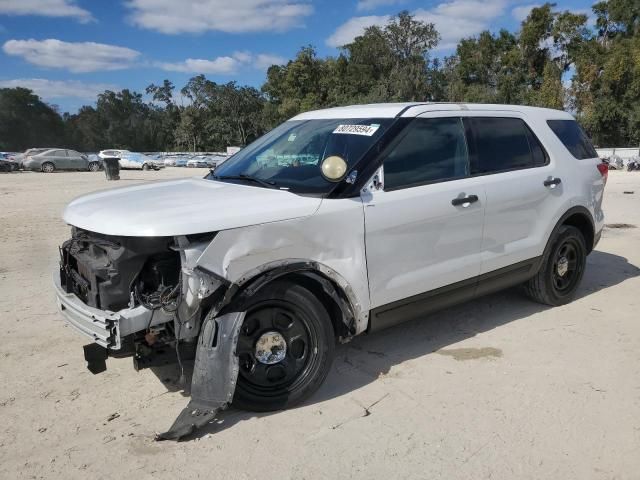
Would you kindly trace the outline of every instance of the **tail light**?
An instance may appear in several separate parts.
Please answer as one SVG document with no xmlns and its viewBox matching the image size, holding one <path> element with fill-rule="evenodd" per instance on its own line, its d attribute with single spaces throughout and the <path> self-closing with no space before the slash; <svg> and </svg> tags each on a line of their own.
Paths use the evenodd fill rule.
<svg viewBox="0 0 640 480">
<path fill-rule="evenodd" d="M 602 176 L 605 184 L 606 184 L 608 177 L 608 164 L 604 162 L 597 164 L 597 167 L 598 170 Z"/>
</svg>

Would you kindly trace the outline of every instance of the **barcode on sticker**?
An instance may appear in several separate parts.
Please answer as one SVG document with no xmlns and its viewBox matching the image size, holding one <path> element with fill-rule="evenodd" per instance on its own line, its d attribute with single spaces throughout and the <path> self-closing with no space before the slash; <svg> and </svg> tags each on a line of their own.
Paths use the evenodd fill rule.
<svg viewBox="0 0 640 480">
<path fill-rule="evenodd" d="M 335 134 L 350 134 L 357 135 L 372 136 L 378 129 L 380 125 L 340 125 L 332 132 Z"/>
</svg>

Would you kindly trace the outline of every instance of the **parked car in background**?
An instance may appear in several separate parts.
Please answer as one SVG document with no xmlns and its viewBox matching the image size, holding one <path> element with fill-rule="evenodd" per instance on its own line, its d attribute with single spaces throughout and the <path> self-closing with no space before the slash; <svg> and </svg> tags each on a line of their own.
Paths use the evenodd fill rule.
<svg viewBox="0 0 640 480">
<path fill-rule="evenodd" d="M 49 147 L 45 148 L 44 147 L 40 148 L 35 148 L 27 149 L 25 152 L 17 154 L 14 159 L 19 162 L 20 168 L 24 168 L 23 165 L 24 159 L 28 156 L 37 154 L 51 149 L 53 147 Z"/>
<path fill-rule="evenodd" d="M 15 154 L 10 152 L 0 152 L 0 159 L 9 164 L 10 170 L 11 171 L 19 170 L 20 168 L 20 161 L 15 158 Z"/>
<path fill-rule="evenodd" d="M 8 173 L 14 170 L 12 165 L 10 161 L 0 158 L 0 172 L 7 173 Z"/>
<path fill-rule="evenodd" d="M 230 156 L 217 155 L 215 155 L 211 157 L 212 163 L 211 168 L 215 168 L 219 166 L 226 161 L 229 157 Z"/>
<path fill-rule="evenodd" d="M 163 158 L 163 162 L 165 166 L 180 166 L 184 167 L 189 157 L 184 155 L 176 154 L 171 154 Z"/>
<path fill-rule="evenodd" d="M 188 160 L 186 164 L 187 167 L 205 168 L 209 168 L 216 165 L 211 158 L 203 155 L 198 155 L 200 156 L 195 156 Z"/>
<path fill-rule="evenodd" d="M 627 171 L 636 171 L 640 170 L 640 156 L 634 156 L 628 161 L 627 166 Z"/>
<path fill-rule="evenodd" d="M 120 168 L 125 169 L 158 170 L 165 166 L 163 161 L 148 156 L 141 153 L 133 152 L 126 150 L 114 150 L 104 150 L 99 152 L 98 156 L 103 159 L 108 157 L 119 158 Z"/>
<path fill-rule="evenodd" d="M 96 161 L 92 161 L 85 155 L 73 150 L 53 148 L 35 153 L 25 152 L 25 156 L 22 161 L 23 168 L 26 170 L 40 171 L 46 173 L 51 173 L 57 170 L 63 170 L 96 171 L 100 170 L 100 162 Z M 41 149 L 31 149 L 35 151 Z"/>
<path fill-rule="evenodd" d="M 186 167 L 189 159 L 189 157 L 183 156 L 178 156 L 180 157 L 175 157 L 174 165 L 172 166 L 179 167 Z"/>
<path fill-rule="evenodd" d="M 96 153 L 85 153 L 85 154 L 89 159 L 90 163 L 92 161 L 98 162 L 102 168 L 103 164 L 103 161 L 101 157 Z"/>
</svg>

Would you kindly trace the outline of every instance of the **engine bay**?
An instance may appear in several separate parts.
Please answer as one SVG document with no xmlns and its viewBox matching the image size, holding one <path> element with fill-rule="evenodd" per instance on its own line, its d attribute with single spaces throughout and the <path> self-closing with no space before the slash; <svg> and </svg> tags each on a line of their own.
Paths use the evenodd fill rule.
<svg viewBox="0 0 640 480">
<path fill-rule="evenodd" d="M 102 310 L 115 311 L 142 305 L 150 309 L 168 305 L 171 299 L 175 300 L 180 281 L 180 254 L 175 248 L 173 237 L 120 237 L 105 235 L 72 228 L 72 238 L 63 243 L 60 249 L 60 274 L 61 284 L 68 293 L 74 293 L 88 305 Z"/>
</svg>

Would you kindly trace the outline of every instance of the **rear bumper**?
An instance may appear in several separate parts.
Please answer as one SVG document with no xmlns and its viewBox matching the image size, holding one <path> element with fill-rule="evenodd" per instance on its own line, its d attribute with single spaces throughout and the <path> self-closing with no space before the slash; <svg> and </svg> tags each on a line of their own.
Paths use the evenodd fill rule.
<svg viewBox="0 0 640 480">
<path fill-rule="evenodd" d="M 602 235 L 602 229 L 601 229 L 595 234 L 594 239 L 593 249 L 595 249 L 601 239 Z"/>
<path fill-rule="evenodd" d="M 61 286 L 58 272 L 55 272 L 53 278 L 57 307 L 69 325 L 75 330 L 99 345 L 110 350 L 120 350 L 122 346 L 122 338 L 135 332 L 143 330 L 151 326 L 172 321 L 173 317 L 160 310 L 152 316 L 152 312 L 141 306 L 114 312 L 100 310 L 89 306 L 82 302 L 75 294 L 66 292 Z"/>
</svg>

